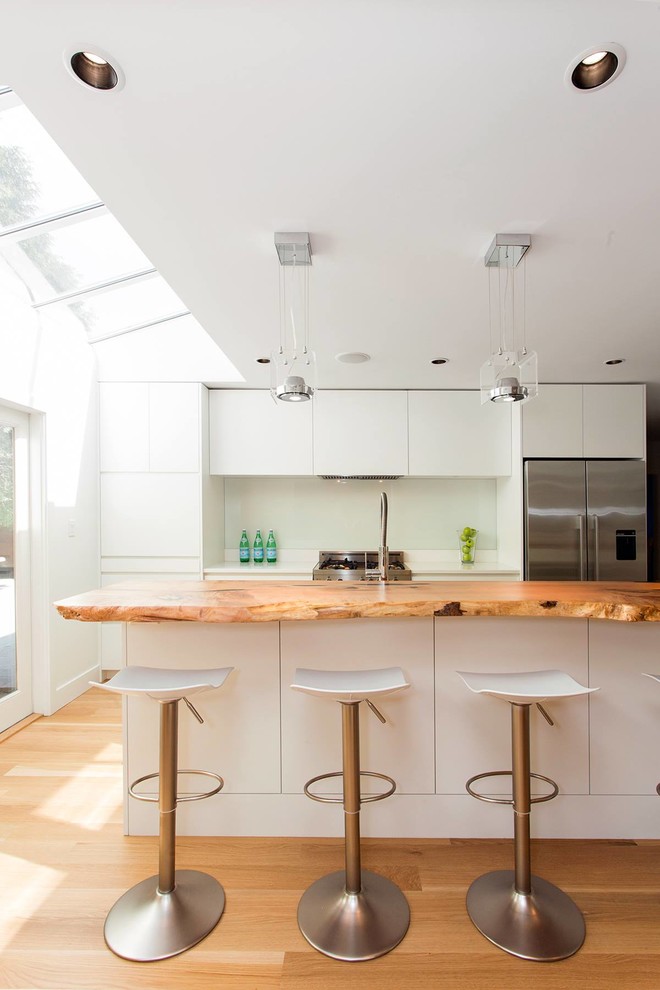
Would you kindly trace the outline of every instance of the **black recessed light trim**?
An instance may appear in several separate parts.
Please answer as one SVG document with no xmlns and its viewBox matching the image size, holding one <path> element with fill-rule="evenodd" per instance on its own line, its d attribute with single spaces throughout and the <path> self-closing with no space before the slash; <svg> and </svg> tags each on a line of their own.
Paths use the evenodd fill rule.
<svg viewBox="0 0 660 990">
<path fill-rule="evenodd" d="M 260 364 L 270 364 L 272 360 L 268 357 L 260 357 L 256 359 L 256 362 Z"/>
<path fill-rule="evenodd" d="M 430 363 L 434 365 L 443 365 L 447 363 L 448 363 L 449 359 L 443 358 L 435 358 L 437 359 L 432 359 Z"/>
<path fill-rule="evenodd" d="M 604 364 L 607 365 L 611 366 L 618 365 L 624 363 L 625 359 L 622 359 L 619 358 L 615 359 L 610 359 L 605 361 Z"/>
<path fill-rule="evenodd" d="M 603 85 L 613 77 L 619 66 L 619 59 L 613 52 L 607 51 L 602 59 L 592 64 L 588 64 L 583 60 L 576 65 L 571 76 L 571 82 L 578 90 L 589 90 L 597 88 Z"/>
<path fill-rule="evenodd" d="M 118 73 L 110 63 L 103 58 L 91 52 L 78 51 L 70 59 L 71 68 L 75 75 L 84 83 L 92 88 L 100 90 L 110 90 L 115 88 L 119 81 Z"/>
</svg>

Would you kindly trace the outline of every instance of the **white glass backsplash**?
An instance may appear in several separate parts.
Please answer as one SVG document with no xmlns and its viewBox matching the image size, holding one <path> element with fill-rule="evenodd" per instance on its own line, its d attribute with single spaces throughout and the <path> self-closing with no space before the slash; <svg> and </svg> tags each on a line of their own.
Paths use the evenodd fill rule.
<svg viewBox="0 0 660 990">
<path fill-rule="evenodd" d="M 225 529 L 227 550 L 237 547 L 242 528 L 247 529 L 251 542 L 258 527 L 265 539 L 269 528 L 274 529 L 279 549 L 357 550 L 377 547 L 379 540 L 380 492 L 386 490 L 389 500 L 388 545 L 393 550 L 457 550 L 457 530 L 469 526 L 479 529 L 479 549 L 495 551 L 497 547 L 497 492 L 495 479 L 434 479 L 404 478 L 391 482 L 364 481 L 335 482 L 318 478 L 270 477 L 228 477 L 225 481 Z"/>
</svg>

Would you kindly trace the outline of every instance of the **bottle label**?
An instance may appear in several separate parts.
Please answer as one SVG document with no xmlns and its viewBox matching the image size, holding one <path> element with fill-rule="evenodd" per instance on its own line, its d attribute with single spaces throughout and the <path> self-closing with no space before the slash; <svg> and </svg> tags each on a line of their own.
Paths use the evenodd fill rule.
<svg viewBox="0 0 660 990">
<path fill-rule="evenodd" d="M 267 562 L 271 563 L 275 563 L 277 558 L 277 553 L 276 548 L 267 548 L 266 553 L 266 558 Z"/>
<path fill-rule="evenodd" d="M 264 559 L 264 553 L 263 548 L 255 548 L 253 553 L 253 557 L 254 563 L 262 563 Z"/>
<path fill-rule="evenodd" d="M 239 554 L 239 558 L 240 562 L 249 562 L 249 548 L 241 548 Z"/>
</svg>

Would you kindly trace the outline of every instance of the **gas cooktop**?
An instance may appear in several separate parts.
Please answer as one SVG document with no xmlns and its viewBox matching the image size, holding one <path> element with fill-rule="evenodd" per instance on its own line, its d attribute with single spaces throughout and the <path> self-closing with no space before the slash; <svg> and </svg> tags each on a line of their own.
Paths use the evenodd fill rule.
<svg viewBox="0 0 660 990">
<path fill-rule="evenodd" d="M 370 580 L 378 580 L 378 551 L 363 551 L 355 552 L 333 551 L 321 551 L 319 555 L 319 563 L 313 568 L 312 579 L 317 580 L 347 580 L 351 581 Z M 403 552 L 390 550 L 387 580 L 392 581 L 411 580 L 411 571 L 405 566 Z"/>
</svg>

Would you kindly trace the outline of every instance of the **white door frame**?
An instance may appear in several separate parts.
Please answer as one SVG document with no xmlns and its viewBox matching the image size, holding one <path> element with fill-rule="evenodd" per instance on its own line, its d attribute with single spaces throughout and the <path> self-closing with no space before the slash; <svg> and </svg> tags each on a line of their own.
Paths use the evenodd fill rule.
<svg viewBox="0 0 660 990">
<path fill-rule="evenodd" d="M 19 581 L 16 586 L 16 637 L 28 668 L 26 687 L 0 701 L 0 722 L 4 729 L 34 712 L 47 712 L 49 703 L 50 685 L 48 654 L 48 622 L 46 554 L 46 509 L 44 460 L 45 454 L 45 415 L 13 402 L 0 399 L 0 418 L 11 425 L 23 423 L 27 425 L 27 447 L 21 453 L 25 460 L 21 466 L 27 469 L 27 489 L 23 510 L 27 524 L 24 546 L 17 548 L 17 563 L 20 567 Z M 19 413 L 12 421 L 12 413 Z"/>
</svg>

